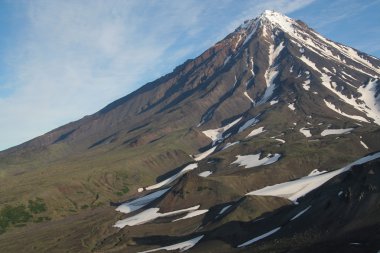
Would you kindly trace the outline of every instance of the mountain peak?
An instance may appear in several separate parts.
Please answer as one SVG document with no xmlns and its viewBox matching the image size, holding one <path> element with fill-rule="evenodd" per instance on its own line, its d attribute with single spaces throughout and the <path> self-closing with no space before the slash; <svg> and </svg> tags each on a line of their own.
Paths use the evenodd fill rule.
<svg viewBox="0 0 380 253">
<path fill-rule="evenodd" d="M 240 26 L 239 26 L 238 30 L 241 29 L 247 30 L 256 29 L 257 27 L 262 25 L 269 26 L 270 29 L 277 28 L 278 28 L 290 34 L 292 34 L 294 30 L 294 28 L 297 24 L 298 23 L 294 20 L 281 13 L 271 10 L 265 10 L 257 17 L 253 19 L 247 20 Z"/>
<path fill-rule="evenodd" d="M 287 17 L 281 13 L 277 12 L 273 10 L 265 10 L 261 13 L 260 17 L 267 17 L 278 16 Z"/>
<path fill-rule="evenodd" d="M 278 12 L 270 10 L 265 10 L 259 17 L 259 21 L 260 19 L 263 24 L 269 24 L 273 27 L 271 28 L 277 27 L 287 32 L 291 31 L 296 23 L 296 21 Z"/>
</svg>

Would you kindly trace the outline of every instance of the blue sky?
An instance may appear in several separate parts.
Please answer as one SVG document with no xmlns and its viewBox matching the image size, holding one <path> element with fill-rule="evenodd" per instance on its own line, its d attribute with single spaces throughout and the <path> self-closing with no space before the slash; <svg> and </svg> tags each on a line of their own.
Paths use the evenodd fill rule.
<svg viewBox="0 0 380 253">
<path fill-rule="evenodd" d="M 185 60 L 196 56 L 232 31 L 245 20 L 257 17 L 264 9 L 271 9 L 284 13 L 293 18 L 302 20 L 326 37 L 361 50 L 379 58 L 380 52 L 380 0 L 268 0 L 264 1 L 246 0 L 159 0 L 131 0 L 125 1 L 107 0 L 0 0 L 0 150 L 19 144 L 69 122 L 95 112 L 114 100 L 131 92 L 149 81 L 169 72 L 176 66 Z"/>
</svg>

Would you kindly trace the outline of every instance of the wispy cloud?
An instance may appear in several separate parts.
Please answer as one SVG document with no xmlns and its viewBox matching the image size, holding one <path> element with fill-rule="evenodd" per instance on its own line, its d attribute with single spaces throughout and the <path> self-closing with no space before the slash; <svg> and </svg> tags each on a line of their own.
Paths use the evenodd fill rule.
<svg viewBox="0 0 380 253">
<path fill-rule="evenodd" d="M 127 1 L 116 0 L 110 1 L 97 0 L 87 1 L 61 1 L 35 0 L 15 4 L 13 11 L 23 16 L 25 21 L 19 29 L 19 33 L 5 57 L 12 74 L 7 83 L 8 94 L 0 90 L 0 115 L 2 122 L 0 129 L 0 150 L 27 140 L 60 125 L 94 112 L 114 100 L 169 71 L 186 58 L 193 57 L 226 34 L 228 30 L 249 18 L 253 18 L 265 9 L 274 9 L 287 13 L 308 5 L 313 0 L 273 0 L 264 2 L 244 0 L 240 1 L 224 0 L 198 1 L 194 0 L 172 1 L 168 0 L 154 1 L 131 0 Z"/>
<path fill-rule="evenodd" d="M 314 8 L 307 13 L 307 18 L 305 15 L 304 19 L 307 19 L 312 24 L 314 28 L 321 28 L 335 23 L 348 18 L 353 18 L 361 12 L 371 7 L 380 3 L 380 0 L 365 1 L 351 0 L 337 0 L 333 1 L 324 1 L 316 2 L 316 4 L 320 4 L 315 8 Z"/>
</svg>

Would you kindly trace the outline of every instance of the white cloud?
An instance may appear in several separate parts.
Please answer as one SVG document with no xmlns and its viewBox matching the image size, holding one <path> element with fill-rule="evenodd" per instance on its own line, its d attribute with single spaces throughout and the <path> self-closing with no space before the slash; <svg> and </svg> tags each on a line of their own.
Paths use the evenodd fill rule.
<svg viewBox="0 0 380 253">
<path fill-rule="evenodd" d="M 86 1 L 49 1 L 37 0 L 24 3 L 26 24 L 22 28 L 23 35 L 19 36 L 16 45 L 8 51 L 7 59 L 13 74 L 10 87 L 14 87 L 13 93 L 0 99 L 0 115 L 2 119 L 0 130 L 0 149 L 15 145 L 48 131 L 63 124 L 99 110 L 108 103 L 134 90 L 145 83 L 152 80 L 169 71 L 186 58 L 193 57 L 221 38 L 221 30 L 226 35 L 226 30 L 248 18 L 253 18 L 266 8 L 289 12 L 303 7 L 313 1 L 288 0 L 268 1 L 264 4 L 260 1 L 242 1 L 238 4 L 231 0 L 215 1 L 198 1 L 194 0 L 174 1 L 167 0 L 155 1 L 132 0 L 126 1 L 104 1 L 100 0 Z"/>
</svg>

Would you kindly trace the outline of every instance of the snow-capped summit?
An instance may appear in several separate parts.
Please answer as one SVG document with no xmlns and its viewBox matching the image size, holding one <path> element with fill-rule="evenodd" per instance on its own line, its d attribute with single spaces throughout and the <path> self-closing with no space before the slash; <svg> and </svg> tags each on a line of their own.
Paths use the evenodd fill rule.
<svg viewBox="0 0 380 253">
<path fill-rule="evenodd" d="M 373 101 L 378 100 L 379 81 L 377 81 L 380 74 L 380 67 L 377 59 L 351 48 L 329 40 L 320 35 L 303 23 L 292 19 L 280 13 L 266 10 L 258 18 L 247 21 L 237 30 L 226 39 L 232 40 L 229 45 L 233 44 L 232 54 L 235 58 L 240 54 L 246 54 L 248 68 L 254 78 L 249 82 L 253 83 L 262 72 L 265 82 L 256 83 L 256 89 L 251 92 L 247 91 L 247 95 L 253 104 L 258 105 L 264 104 L 274 98 L 281 82 L 278 78 L 286 75 L 283 70 L 287 68 L 289 72 L 297 71 L 296 79 L 302 81 L 301 87 L 309 93 L 319 96 L 319 100 L 324 102 L 326 107 L 342 116 L 362 122 L 373 122 L 380 125 L 380 114 Z M 333 94 L 329 97 L 321 96 L 326 89 Z M 264 92 L 259 90 L 262 83 L 266 86 Z M 264 52 L 255 56 L 257 48 Z M 254 95 L 255 91 L 260 91 L 260 94 Z M 290 67 L 289 59 L 294 63 Z M 287 58 L 287 63 L 282 61 Z M 250 46 L 254 44 L 255 48 Z M 318 93 L 321 88 L 324 89 Z"/>
<path fill-rule="evenodd" d="M 258 19 L 267 20 L 273 23 L 279 24 L 280 23 L 293 23 L 294 21 L 294 20 L 279 12 L 277 12 L 273 10 L 266 10 L 262 12 L 262 13 L 258 18 Z"/>
</svg>

